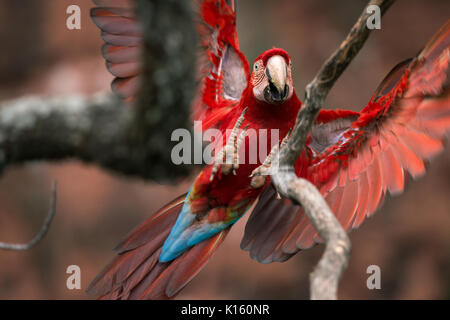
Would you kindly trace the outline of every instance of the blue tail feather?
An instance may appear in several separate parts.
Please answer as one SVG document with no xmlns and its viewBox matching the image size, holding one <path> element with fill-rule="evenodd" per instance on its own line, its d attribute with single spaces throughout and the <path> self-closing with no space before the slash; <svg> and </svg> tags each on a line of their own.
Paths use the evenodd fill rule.
<svg viewBox="0 0 450 320">
<path fill-rule="evenodd" d="M 240 216 L 228 222 L 217 222 L 213 223 L 203 222 L 200 224 L 194 225 L 196 215 L 192 213 L 190 203 L 188 198 L 191 191 L 191 189 L 187 195 L 184 205 L 177 219 L 177 220 L 168 237 L 165 241 L 159 258 L 159 262 L 168 262 L 173 260 L 191 247 L 209 238 L 233 224 L 240 218 Z"/>
</svg>

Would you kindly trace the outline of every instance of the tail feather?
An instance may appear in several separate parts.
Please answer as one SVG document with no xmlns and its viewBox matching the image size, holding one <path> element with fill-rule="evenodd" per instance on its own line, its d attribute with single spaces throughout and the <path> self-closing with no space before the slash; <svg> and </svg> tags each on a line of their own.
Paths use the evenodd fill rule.
<svg viewBox="0 0 450 320">
<path fill-rule="evenodd" d="M 114 249 L 119 254 L 139 247 L 146 243 L 157 235 L 159 235 L 165 231 L 170 231 L 184 203 L 187 194 L 183 194 L 165 205 L 149 218 L 129 233 Z"/>
<path fill-rule="evenodd" d="M 152 282 L 141 294 L 134 294 L 132 298 L 149 300 L 160 299 L 172 299 L 191 281 L 206 264 L 212 255 L 223 241 L 229 230 L 229 228 L 196 245 L 174 260 L 167 263 L 158 263 L 156 267 L 149 274 L 149 279 L 146 283 Z M 147 287 L 143 284 L 142 288 Z"/>
<path fill-rule="evenodd" d="M 175 266 L 179 261 L 175 260 L 171 262 L 165 263 L 157 262 L 137 284 L 134 288 L 130 288 L 127 292 L 127 296 L 122 297 L 125 299 L 135 300 L 140 299 L 167 299 L 162 293 L 161 295 L 161 290 L 155 290 L 154 284 L 158 282 L 158 280 L 165 270 L 171 265 Z M 150 292 L 148 289 L 153 286 L 153 288 Z M 144 297 L 144 292 L 146 294 Z"/>
<path fill-rule="evenodd" d="M 181 260 L 182 262 L 174 272 L 170 279 L 170 281 L 167 285 L 165 292 L 169 297 L 175 296 L 183 287 L 189 283 L 206 264 L 226 237 L 230 228 L 227 228 L 211 238 L 198 244 L 189 250 Z"/>
<path fill-rule="evenodd" d="M 163 243 L 168 236 L 184 204 L 185 195 L 182 195 L 165 206 L 130 233 L 115 249 L 119 254 L 92 282 L 87 290 L 88 293 L 101 299 L 167 299 L 174 298 L 206 264 L 209 259 L 222 242 L 228 232 L 229 228 L 206 240 L 194 246 L 172 261 L 163 263 L 158 261 Z"/>
<path fill-rule="evenodd" d="M 137 291 L 137 287 L 142 281 L 155 267 L 158 263 L 158 258 L 160 254 L 161 250 L 159 249 L 151 255 L 133 272 L 132 276 L 128 277 L 126 282 L 123 286 L 122 291 L 123 292 L 122 299 L 128 299 L 131 292 Z"/>
</svg>

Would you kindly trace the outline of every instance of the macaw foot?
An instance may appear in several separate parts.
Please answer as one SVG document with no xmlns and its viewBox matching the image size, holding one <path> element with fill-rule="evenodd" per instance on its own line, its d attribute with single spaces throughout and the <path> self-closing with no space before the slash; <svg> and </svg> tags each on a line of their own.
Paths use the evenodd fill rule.
<svg viewBox="0 0 450 320">
<path fill-rule="evenodd" d="M 279 150 L 285 146 L 289 138 L 290 130 L 282 141 L 279 147 L 277 143 L 272 147 L 271 151 L 261 166 L 257 167 L 249 177 L 252 178 L 251 183 L 252 188 L 256 189 L 260 188 L 264 186 L 267 179 L 267 176 L 271 175 L 272 171 L 272 164 L 274 157 L 278 155 Z"/>
<path fill-rule="evenodd" d="M 217 172 L 221 169 L 222 174 L 227 175 L 231 172 L 236 176 L 236 171 L 239 167 L 239 149 L 245 137 L 248 126 L 247 126 L 239 133 L 240 128 L 245 118 L 245 114 L 248 108 L 245 108 L 240 116 L 237 121 L 229 137 L 225 146 L 221 149 L 214 162 L 210 177 L 210 181 L 212 181 Z"/>
</svg>

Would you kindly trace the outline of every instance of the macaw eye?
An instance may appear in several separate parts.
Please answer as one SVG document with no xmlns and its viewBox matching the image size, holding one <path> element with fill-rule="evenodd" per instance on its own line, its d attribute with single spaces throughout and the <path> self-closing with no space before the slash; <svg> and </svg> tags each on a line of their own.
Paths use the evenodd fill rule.
<svg viewBox="0 0 450 320">
<path fill-rule="evenodd" d="M 257 71 L 259 68 L 258 64 L 255 64 L 254 66 L 254 70 Z"/>
</svg>

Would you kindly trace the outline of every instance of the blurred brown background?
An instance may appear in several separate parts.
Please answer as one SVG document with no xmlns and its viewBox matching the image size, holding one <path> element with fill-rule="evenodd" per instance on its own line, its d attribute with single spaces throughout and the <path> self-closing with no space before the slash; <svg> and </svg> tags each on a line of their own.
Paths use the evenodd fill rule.
<svg viewBox="0 0 450 320">
<path fill-rule="evenodd" d="M 8 169 L 0 179 L 0 241 L 25 242 L 32 238 L 39 229 L 47 211 L 53 178 L 59 181 L 58 213 L 49 233 L 42 243 L 29 252 L 0 252 L 0 299 L 89 299 L 84 290 L 92 279 L 114 255 L 111 249 L 127 232 L 166 202 L 185 191 L 191 181 L 184 181 L 175 186 L 160 185 L 116 175 L 94 167 L 73 161 L 55 164 L 35 163 Z M 387 200 L 381 210 L 351 235 L 353 247 L 350 264 L 341 282 L 339 296 L 344 299 L 450 299 L 450 147 L 445 152 L 434 160 L 427 175 L 418 181 L 410 183 L 402 196 Z M 31 94 L 57 94 L 90 93 L 108 89 L 111 78 L 105 69 L 100 52 L 101 41 L 98 30 L 89 18 L 90 0 L 0 0 L 0 100 Z M 274 1 L 246 0 L 239 3 L 238 26 L 241 47 L 251 62 L 262 51 L 275 46 L 285 48 L 292 55 L 297 93 L 302 97 L 304 87 L 312 78 L 322 63 L 339 44 L 367 1 L 283 0 Z M 341 106 L 360 111 L 384 76 L 396 63 L 415 54 L 449 17 L 450 1 L 398 0 L 382 20 L 382 29 L 373 33 L 364 48 L 333 89 L 327 101 L 329 107 Z M 304 299 L 308 297 L 308 276 L 323 251 L 323 245 L 302 253 L 283 264 L 262 265 L 252 260 L 239 247 L 246 219 L 242 219 L 233 229 L 226 242 L 207 266 L 179 297 L 198 299 Z M 70 31 L 66 28 L 66 7 L 76 3 L 82 8 L 82 30 Z M 83 290 L 69 291 L 66 287 L 66 267 L 73 264 L 81 266 Z M 381 290 L 368 290 L 366 286 L 366 268 L 373 263 L 381 267 Z"/>
</svg>

